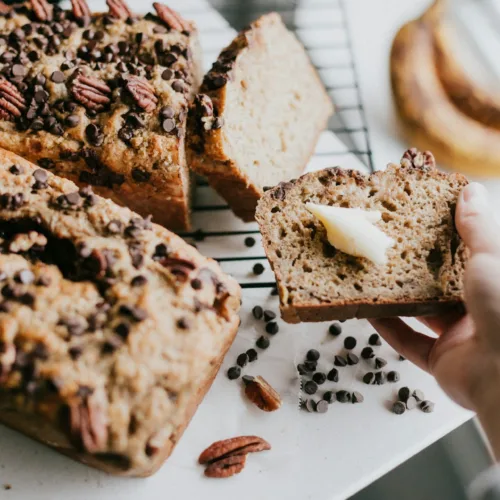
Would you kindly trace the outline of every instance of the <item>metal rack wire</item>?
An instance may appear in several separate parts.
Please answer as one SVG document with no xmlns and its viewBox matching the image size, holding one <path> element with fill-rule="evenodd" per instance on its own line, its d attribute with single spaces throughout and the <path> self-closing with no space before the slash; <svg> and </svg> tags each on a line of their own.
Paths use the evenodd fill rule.
<svg viewBox="0 0 500 500">
<path fill-rule="evenodd" d="M 370 171 L 374 170 L 370 141 L 351 42 L 349 26 L 344 0 L 210 0 L 211 3 L 236 31 L 264 13 L 274 11 L 280 13 L 288 28 L 296 32 L 308 51 L 336 107 L 336 112 L 328 124 L 328 131 L 339 137 L 346 147 L 341 150 L 333 150 L 327 147 L 316 151 L 312 161 L 318 161 L 325 166 L 340 164 L 346 155 L 356 155 Z M 250 266 L 259 261 L 265 264 L 266 258 L 260 245 L 256 245 L 257 251 L 248 248 L 241 244 L 245 237 L 251 236 L 258 241 L 260 236 L 256 224 L 244 224 L 236 221 L 225 202 L 211 192 L 204 179 L 198 179 L 196 203 L 193 208 L 194 231 L 180 235 L 198 246 L 201 251 L 219 261 L 224 268 L 234 274 L 235 265 L 239 271 L 242 264 L 248 262 Z M 258 276 L 249 274 L 237 277 L 243 288 L 268 288 L 276 286 L 272 275 L 269 271 Z M 218 27 L 204 27 L 202 22 L 200 29 L 202 36 L 221 35 Z M 233 245 L 235 250 L 221 255 L 217 247 L 232 248 L 228 243 L 239 237 L 240 245 Z M 206 56 L 214 60 L 219 52 L 214 50 Z M 193 10 L 185 14 L 197 15 Z M 210 227 L 206 227 L 207 220 Z"/>
</svg>

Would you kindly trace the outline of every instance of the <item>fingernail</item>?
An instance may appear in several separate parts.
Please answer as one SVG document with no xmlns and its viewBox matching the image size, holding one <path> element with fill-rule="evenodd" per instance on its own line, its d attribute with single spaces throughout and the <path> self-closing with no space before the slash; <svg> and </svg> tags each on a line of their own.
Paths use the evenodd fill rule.
<svg viewBox="0 0 500 500">
<path fill-rule="evenodd" d="M 488 193 L 486 189 L 482 184 L 473 182 L 466 186 L 462 192 L 462 199 L 467 205 L 469 209 L 472 208 L 476 210 L 480 210 L 486 208 L 488 204 Z"/>
</svg>

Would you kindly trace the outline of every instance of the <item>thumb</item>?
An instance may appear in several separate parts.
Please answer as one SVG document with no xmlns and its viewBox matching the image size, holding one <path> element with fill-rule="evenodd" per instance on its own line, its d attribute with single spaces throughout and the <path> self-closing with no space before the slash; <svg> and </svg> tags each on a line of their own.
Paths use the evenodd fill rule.
<svg viewBox="0 0 500 500">
<path fill-rule="evenodd" d="M 500 256 L 500 227 L 494 217 L 493 212 L 488 200 L 488 193 L 486 189 L 482 184 L 476 183 L 471 183 L 463 189 L 459 197 L 456 212 L 455 221 L 458 232 L 466 245 L 469 249 L 472 255 L 479 253 L 488 253 Z"/>
</svg>

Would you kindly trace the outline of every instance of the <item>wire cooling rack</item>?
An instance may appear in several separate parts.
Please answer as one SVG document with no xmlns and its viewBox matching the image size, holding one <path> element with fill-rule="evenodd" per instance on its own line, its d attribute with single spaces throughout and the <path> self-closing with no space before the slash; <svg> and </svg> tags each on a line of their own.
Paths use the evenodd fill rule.
<svg viewBox="0 0 500 500">
<path fill-rule="evenodd" d="M 224 30 L 218 21 L 210 19 L 208 2 L 206 11 L 198 2 L 191 5 L 189 0 L 182 10 L 182 14 L 198 22 L 207 69 L 216 58 L 220 50 L 232 39 L 234 33 L 265 13 L 275 11 L 281 15 L 288 28 L 294 31 L 304 44 L 335 105 L 336 112 L 329 121 L 327 130 L 321 136 L 310 166 L 313 170 L 334 165 L 348 166 L 373 171 L 373 160 L 363 104 L 361 97 L 344 0 L 243 0 L 210 0 L 210 4 L 217 9 L 229 26 Z M 199 248 L 201 252 L 219 261 L 224 270 L 236 277 L 243 288 L 271 288 L 275 286 L 274 277 L 268 266 L 260 241 L 260 236 L 256 223 L 244 224 L 233 215 L 226 202 L 214 193 L 203 178 L 198 178 L 193 214 L 193 232 L 180 234 Z"/>
</svg>

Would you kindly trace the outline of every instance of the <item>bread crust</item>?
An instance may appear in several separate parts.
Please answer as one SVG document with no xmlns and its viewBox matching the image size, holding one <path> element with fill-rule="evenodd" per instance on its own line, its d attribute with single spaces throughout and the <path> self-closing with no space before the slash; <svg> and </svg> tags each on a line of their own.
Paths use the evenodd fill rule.
<svg viewBox="0 0 500 500">
<path fill-rule="evenodd" d="M 237 92 L 239 83 L 233 81 L 233 74 L 237 70 L 241 60 L 250 51 L 266 51 L 265 34 L 267 30 L 285 29 L 279 15 L 274 12 L 261 17 L 240 33 L 230 45 L 222 51 L 212 70 L 205 76 L 199 95 L 209 98 L 213 111 L 208 118 L 213 125 L 208 125 L 203 107 L 192 105 L 188 124 L 189 133 L 187 150 L 189 167 L 207 178 L 209 183 L 228 203 L 233 212 L 245 222 L 255 221 L 255 210 L 258 201 L 263 195 L 265 186 L 261 186 L 248 175 L 236 159 L 234 153 L 239 146 L 232 143 L 230 131 L 226 131 L 224 117 L 232 105 L 229 101 L 228 94 Z M 317 122 L 307 124 L 314 129 L 313 138 L 307 148 L 303 164 L 298 168 L 283 173 L 282 180 L 295 176 L 302 172 L 314 151 L 317 141 L 333 110 L 333 106 L 313 65 L 309 61 L 307 71 L 310 71 L 316 84 L 316 89 L 309 89 L 314 98 L 301 106 L 321 107 L 323 111 Z M 214 89 L 213 81 L 217 78 L 223 79 L 226 84 Z M 214 120 L 220 120 L 215 127 L 213 126 Z"/>
</svg>

